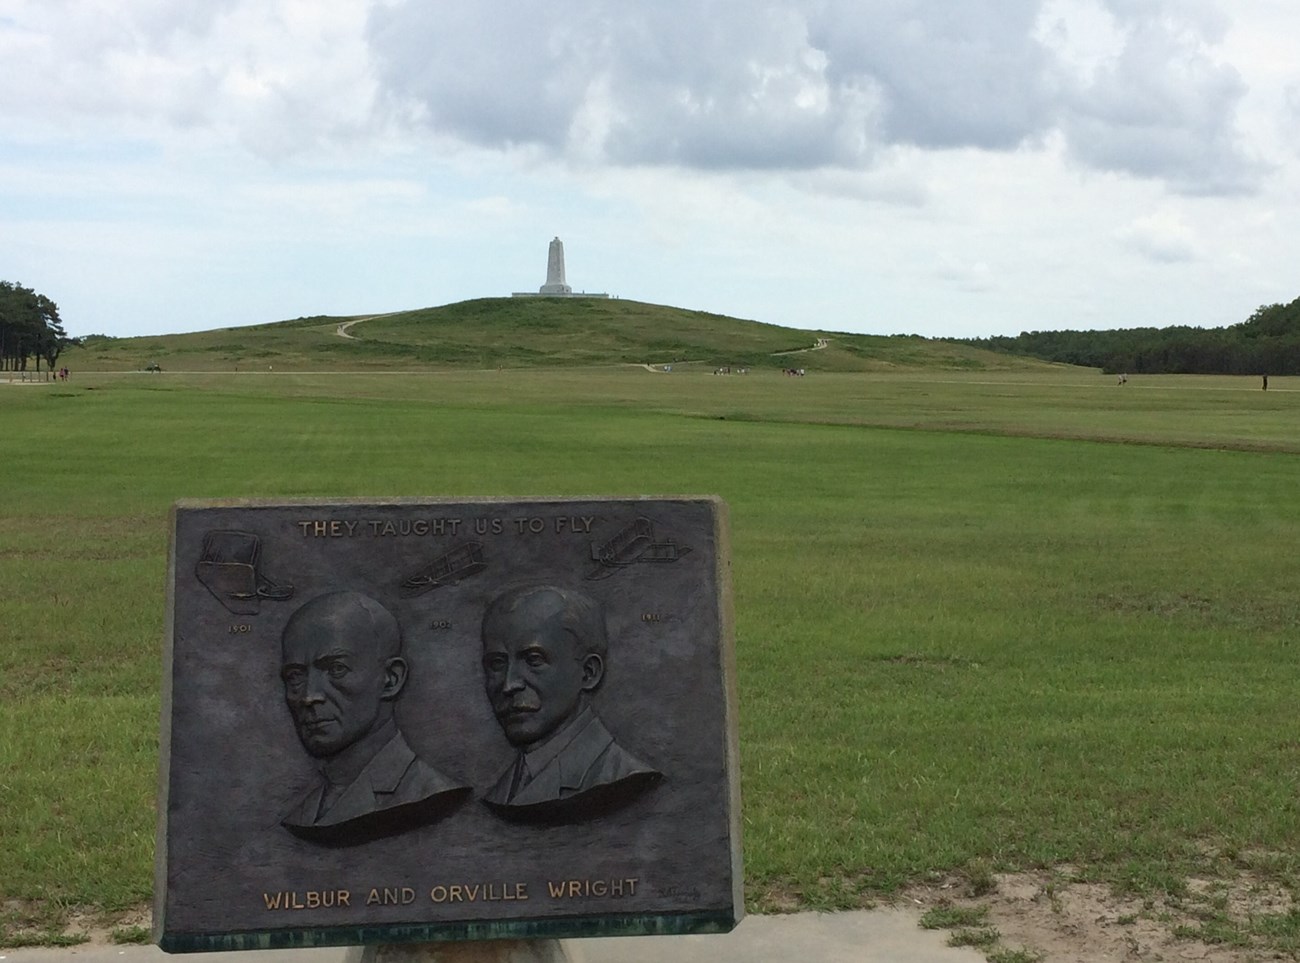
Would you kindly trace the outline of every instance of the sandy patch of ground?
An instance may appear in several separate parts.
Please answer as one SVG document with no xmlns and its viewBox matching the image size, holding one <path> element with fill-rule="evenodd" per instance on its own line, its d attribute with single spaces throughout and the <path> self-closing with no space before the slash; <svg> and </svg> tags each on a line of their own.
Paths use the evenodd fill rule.
<svg viewBox="0 0 1300 963">
<path fill-rule="evenodd" d="M 105 945 L 123 942 L 122 937 L 141 936 L 140 929 L 148 930 L 151 924 L 151 908 L 145 903 L 123 913 L 106 915 L 71 908 L 62 914 L 55 923 L 42 919 L 41 907 L 28 901 L 10 900 L 0 904 L 0 923 L 9 923 L 8 927 L 0 925 L 0 932 L 15 937 L 22 943 L 28 938 L 38 938 L 34 946 L 49 945 L 50 934 L 61 934 L 77 945 Z M 140 942 L 137 937 L 124 942 Z"/>
<path fill-rule="evenodd" d="M 1070 866 L 1051 872 L 993 874 L 993 889 L 981 896 L 972 895 L 970 881 L 954 877 L 939 884 L 908 889 L 903 898 L 925 909 L 945 906 L 988 907 L 986 926 L 997 928 L 1002 949 L 1025 949 L 1052 963 L 1095 963 L 1099 961 L 1125 961 L 1129 963 L 1188 960 L 1210 963 L 1245 963 L 1273 959 L 1297 959 L 1296 955 L 1251 931 L 1251 920 L 1290 913 L 1295 905 L 1289 892 L 1282 887 L 1244 875 L 1230 880 L 1188 880 L 1188 896 L 1178 899 L 1117 895 L 1108 884 L 1073 882 Z"/>
</svg>

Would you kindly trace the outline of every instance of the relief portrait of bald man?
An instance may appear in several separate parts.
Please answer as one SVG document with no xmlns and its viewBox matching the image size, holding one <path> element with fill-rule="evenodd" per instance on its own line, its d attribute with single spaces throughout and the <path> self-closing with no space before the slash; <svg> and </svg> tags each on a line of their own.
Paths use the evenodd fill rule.
<svg viewBox="0 0 1300 963">
<path fill-rule="evenodd" d="M 302 746 L 318 764 L 320 777 L 282 820 L 282 826 L 299 837 L 323 844 L 348 845 L 398 833 L 440 818 L 465 799 L 470 791 L 417 756 L 396 726 L 393 707 L 407 680 L 409 667 L 401 655 L 401 628 L 395 616 L 374 598 L 351 591 L 324 594 L 306 603 L 291 616 L 282 633 L 281 677 L 286 702 Z"/>
<path fill-rule="evenodd" d="M 594 710 L 591 700 L 605 678 L 608 644 L 605 614 L 599 603 L 582 592 L 545 583 L 509 589 L 489 603 L 482 622 L 483 664 L 486 692 L 495 715 L 517 756 L 482 799 L 503 818 L 569 821 L 591 818 L 621 807 L 658 783 L 663 775 L 619 745 Z"/>
</svg>

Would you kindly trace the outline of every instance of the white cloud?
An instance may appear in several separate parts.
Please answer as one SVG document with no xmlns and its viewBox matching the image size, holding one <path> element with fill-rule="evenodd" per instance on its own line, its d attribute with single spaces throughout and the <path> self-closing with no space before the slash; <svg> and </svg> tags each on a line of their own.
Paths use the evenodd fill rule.
<svg viewBox="0 0 1300 963">
<path fill-rule="evenodd" d="M 1054 71 L 1048 52 L 1033 35 L 1040 0 L 970 0 L 960 3 L 912 3 L 865 5 L 848 0 L 836 0 L 822 12 L 807 4 L 814 42 L 829 55 L 829 75 L 841 89 L 876 89 L 882 102 L 880 136 L 888 142 L 939 148 L 975 146 L 990 149 L 1010 149 L 1040 134 L 1051 122 Z"/>
<path fill-rule="evenodd" d="M 1283 92 L 1285 108 L 1282 125 L 1283 135 L 1297 155 L 1300 155 L 1300 83 L 1287 85 Z"/>
<path fill-rule="evenodd" d="M 1194 231 L 1177 216 L 1166 212 L 1161 212 L 1137 218 L 1118 231 L 1116 236 L 1132 250 L 1153 261 L 1161 263 L 1177 263 L 1194 261 L 1202 257 L 1202 247 Z"/>
<path fill-rule="evenodd" d="M 1241 73 L 1218 52 L 1231 23 L 1210 0 L 909 0 L 865 5 L 853 0 L 724 0 L 704 5 L 678 0 L 632 6 L 607 0 L 503 0 L 487 9 L 478 1 L 220 0 L 194 5 L 148 0 L 9 0 L 11 11 L 0 27 L 0 52 L 9 80 L 0 90 L 0 113 L 56 128 L 120 118 L 144 131 L 214 130 L 266 159 L 364 141 L 392 130 L 417 130 L 489 150 L 532 150 L 586 164 L 662 165 L 705 170 L 870 170 L 892 145 L 1005 151 L 1040 145 L 1063 131 L 1071 156 L 1082 166 L 1162 181 L 1182 193 L 1231 193 L 1255 189 L 1267 168 L 1242 140 L 1237 117 L 1246 89 Z"/>
<path fill-rule="evenodd" d="M 1210 18 L 1187 20 L 1148 10 L 1159 3 L 1129 3 L 1140 10 L 1123 31 L 1120 48 L 1111 56 L 1095 60 L 1068 93 L 1063 123 L 1071 156 L 1089 167 L 1166 180 L 1177 192 L 1211 194 L 1245 192 L 1256 189 L 1265 167 L 1242 142 L 1235 119 L 1247 87 L 1237 69 L 1212 57 L 1207 39 L 1221 34 L 1221 26 Z M 1208 35 L 1202 23 L 1211 20 Z"/>
<path fill-rule="evenodd" d="M 129 123 L 142 131 L 164 134 L 201 128 L 230 134 L 256 155 L 276 158 L 334 140 L 354 138 L 375 125 L 375 88 L 362 28 L 366 9 L 344 0 L 216 0 L 182 5 L 166 0 L 13 0 L 9 23 L 0 25 L 0 56 L 6 64 L 7 83 L 0 87 L 0 114 L 67 137 L 99 124 Z"/>
<path fill-rule="evenodd" d="M 966 262 L 959 259 L 950 254 L 945 254 L 941 258 L 934 272 L 935 276 L 944 283 L 949 284 L 962 291 L 970 293 L 980 293 L 993 290 L 995 286 L 995 279 L 990 265 L 984 261 Z"/>
<path fill-rule="evenodd" d="M 932 201 L 932 194 L 925 181 L 914 172 L 907 171 L 895 157 L 864 171 L 832 168 L 795 172 L 786 175 L 787 182 L 796 189 L 814 195 L 893 206 L 919 208 Z"/>
<path fill-rule="evenodd" d="M 633 7 L 604 0 L 561 0 L 544 6 L 509 0 L 489 19 L 469 0 L 430 5 L 414 0 L 398 0 L 374 9 L 369 28 L 381 85 L 394 102 L 414 104 L 427 127 L 489 148 L 533 144 L 556 156 L 629 165 L 648 164 L 700 169 L 869 169 L 890 145 L 1005 151 L 1044 144 L 1057 131 L 1064 133 L 1072 158 L 1087 167 L 1165 181 L 1178 192 L 1215 194 L 1252 190 L 1266 169 L 1242 141 L 1236 120 L 1245 88 L 1240 72 L 1214 55 L 1229 23 L 1213 4 L 1136 0 L 975 0 L 960 4 L 912 1 L 867 6 L 850 0 L 689 3 L 677 0 Z"/>
</svg>

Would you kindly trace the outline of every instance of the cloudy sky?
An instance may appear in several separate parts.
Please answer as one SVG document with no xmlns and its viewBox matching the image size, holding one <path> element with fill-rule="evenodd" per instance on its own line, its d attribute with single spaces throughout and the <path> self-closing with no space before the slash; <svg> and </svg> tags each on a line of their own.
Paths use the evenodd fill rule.
<svg viewBox="0 0 1300 963">
<path fill-rule="evenodd" d="M 548 241 L 564 239 L 570 284 L 582 289 L 805 328 L 963 336 L 1047 329 L 1237 323 L 1261 305 L 1300 297 L 1300 5 L 1290 0 L 676 0 L 637 4 L 606 0 L 0 0 L 0 279 L 23 282 L 57 301 L 70 333 L 139 334 L 202 329 L 319 314 L 375 313 L 537 289 L 544 280 Z"/>
</svg>

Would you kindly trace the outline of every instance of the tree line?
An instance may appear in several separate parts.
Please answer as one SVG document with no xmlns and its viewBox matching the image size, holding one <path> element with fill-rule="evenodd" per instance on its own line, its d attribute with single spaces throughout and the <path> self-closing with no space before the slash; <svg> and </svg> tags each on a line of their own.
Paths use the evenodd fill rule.
<svg viewBox="0 0 1300 963">
<path fill-rule="evenodd" d="M 0 281 L 0 370 L 15 371 L 27 371 L 30 363 L 34 362 L 36 372 L 41 372 L 41 362 L 45 362 L 47 372 L 52 372 L 59 356 L 66 346 L 75 342 L 63 329 L 57 305 L 46 296 L 15 282 Z"/>
<path fill-rule="evenodd" d="M 1099 368 L 1108 373 L 1177 373 L 1198 374 L 1285 375 L 1300 374 L 1300 297 L 1288 304 L 1272 304 L 1259 307 L 1246 321 L 1222 328 L 1204 328 L 1181 325 L 1160 328 L 1150 327 L 1101 331 L 1026 331 L 1015 337 L 1003 336 L 953 340 L 994 351 L 1035 357 L 1045 360 Z"/>
</svg>

